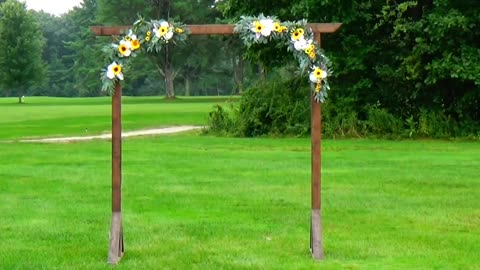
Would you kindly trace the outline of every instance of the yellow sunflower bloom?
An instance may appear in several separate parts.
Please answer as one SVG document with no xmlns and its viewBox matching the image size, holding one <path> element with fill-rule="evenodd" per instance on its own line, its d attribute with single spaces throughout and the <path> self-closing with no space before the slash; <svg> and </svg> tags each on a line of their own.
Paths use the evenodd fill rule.
<svg viewBox="0 0 480 270">
<path fill-rule="evenodd" d="M 281 26 L 281 32 L 286 32 L 288 29 L 286 26 Z"/>
<path fill-rule="evenodd" d="M 303 38 L 303 34 L 300 33 L 300 32 L 296 30 L 296 31 L 293 32 L 291 36 L 291 38 L 293 41 L 297 41 L 301 39 L 302 36 Z"/>
<path fill-rule="evenodd" d="M 146 34 L 147 37 L 150 37 L 152 33 L 150 32 L 152 31 L 148 31 Z"/>
<path fill-rule="evenodd" d="M 115 76 L 116 76 L 122 72 L 122 66 L 118 65 L 114 65 L 112 69 Z"/>
<path fill-rule="evenodd" d="M 136 39 L 131 42 L 132 50 L 136 50 L 140 48 L 141 44 L 140 46 L 140 41 L 137 39 Z"/>
<path fill-rule="evenodd" d="M 146 38 L 145 36 L 145 41 L 148 42 L 149 42 L 151 38 L 149 37 L 151 36 L 147 36 Z"/>
<path fill-rule="evenodd" d="M 275 32 L 282 32 L 282 26 L 279 24 L 281 23 L 275 22 L 273 26 Z"/>
<path fill-rule="evenodd" d="M 163 36 L 167 34 L 168 32 L 168 26 L 161 26 L 158 30 L 158 34 L 161 36 Z"/>
<path fill-rule="evenodd" d="M 131 41 L 132 40 L 130 36 L 125 36 L 124 39 L 126 41 Z"/>
<path fill-rule="evenodd" d="M 327 77 L 327 73 L 323 70 L 319 68 L 316 68 L 313 73 L 314 73 L 315 77 L 318 79 L 322 79 Z"/>
<path fill-rule="evenodd" d="M 122 56 L 130 56 L 131 52 L 131 51 L 127 46 L 126 44 L 120 44 L 118 48 L 118 50 Z"/>
<path fill-rule="evenodd" d="M 261 33 L 264 27 L 259 21 L 254 21 L 253 24 L 254 26 L 253 31 L 256 33 Z"/>
<path fill-rule="evenodd" d="M 304 29 L 300 28 L 298 28 L 294 31 L 300 32 L 298 33 L 303 36 L 304 34 Z"/>
<path fill-rule="evenodd" d="M 181 34 L 182 32 L 183 34 L 184 30 L 180 28 L 176 28 L 175 32 L 176 30 L 176 32 Z"/>
<path fill-rule="evenodd" d="M 328 76 L 327 72 L 318 67 L 315 67 L 313 71 L 310 73 L 309 77 L 311 82 L 315 83 L 319 83 Z"/>
<path fill-rule="evenodd" d="M 115 62 L 112 62 L 107 68 L 106 76 L 110 79 L 112 80 L 116 78 L 120 79 L 118 80 L 123 80 L 124 78 L 123 74 L 122 73 L 122 66 Z"/>
<path fill-rule="evenodd" d="M 319 93 L 321 89 L 321 82 L 319 82 L 316 84 L 315 91 L 317 93 Z"/>
<path fill-rule="evenodd" d="M 311 59 L 315 59 L 316 55 L 315 51 L 311 51 L 308 55 Z"/>
</svg>

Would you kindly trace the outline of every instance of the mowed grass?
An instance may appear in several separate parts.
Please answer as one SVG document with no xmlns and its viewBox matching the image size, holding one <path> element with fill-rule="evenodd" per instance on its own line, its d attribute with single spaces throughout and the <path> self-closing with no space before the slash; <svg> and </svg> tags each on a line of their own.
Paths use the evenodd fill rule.
<svg viewBox="0 0 480 270">
<path fill-rule="evenodd" d="M 254 139 L 220 138 L 187 133 L 157 137 L 129 138 L 123 143 L 123 208 L 126 254 L 116 269 L 480 269 L 480 158 L 480 144 L 473 142 L 353 140 L 323 140 L 322 199 L 325 261 L 313 262 L 309 253 L 310 194 L 310 139 L 294 138 L 275 139 L 269 138 Z M 110 141 L 93 141 L 67 144 L 0 143 L 0 269 L 112 269 L 106 262 L 111 211 Z M 176 104 L 176 112 L 182 111 L 185 104 Z"/>
<path fill-rule="evenodd" d="M 92 135 L 110 132 L 111 128 L 111 97 L 91 98 L 61 98 L 39 97 L 26 97 L 26 104 L 18 104 L 18 98 L 0 98 L 0 140 L 7 139 L 31 138 L 49 136 L 55 137 L 73 135 Z M 155 128 L 178 125 L 205 125 L 209 112 L 216 103 L 235 102 L 236 97 L 197 97 L 193 98 L 183 97 L 171 101 L 166 100 L 162 97 L 122 97 L 122 123 L 124 131 L 146 128 Z"/>
</svg>

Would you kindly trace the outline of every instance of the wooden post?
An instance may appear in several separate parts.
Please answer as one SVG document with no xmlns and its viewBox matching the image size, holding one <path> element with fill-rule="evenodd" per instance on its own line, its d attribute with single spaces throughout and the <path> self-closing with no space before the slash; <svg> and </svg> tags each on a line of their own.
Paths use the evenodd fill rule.
<svg viewBox="0 0 480 270">
<path fill-rule="evenodd" d="M 123 231 L 121 207 L 121 185 L 122 181 L 121 177 L 122 149 L 122 136 L 121 110 L 122 88 L 118 81 L 115 85 L 115 91 L 112 98 L 112 214 L 108 258 L 108 263 L 113 264 L 117 264 L 120 260 L 124 253 Z"/>
<path fill-rule="evenodd" d="M 311 198 L 311 219 L 310 242 L 310 248 L 313 258 L 317 260 L 320 260 L 324 258 L 322 230 L 321 201 L 321 103 L 317 103 L 312 93 L 311 100 Z M 315 39 L 319 46 L 321 46 L 321 36 L 319 32 L 315 32 Z"/>
</svg>

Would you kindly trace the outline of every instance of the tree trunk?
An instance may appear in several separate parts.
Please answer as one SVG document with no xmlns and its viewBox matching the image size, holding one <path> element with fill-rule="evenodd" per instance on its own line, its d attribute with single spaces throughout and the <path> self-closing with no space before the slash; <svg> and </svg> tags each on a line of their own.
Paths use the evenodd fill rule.
<svg viewBox="0 0 480 270">
<path fill-rule="evenodd" d="M 175 97 L 174 82 L 175 76 L 176 78 L 176 73 L 174 69 L 173 64 L 171 61 L 171 56 L 169 52 L 169 47 L 171 47 L 167 45 L 165 49 L 165 57 L 164 74 L 165 82 L 166 98 L 169 99 L 174 99 Z"/>
<path fill-rule="evenodd" d="M 190 76 L 186 75 L 185 78 L 185 96 L 190 96 L 191 94 L 191 83 Z"/>
<path fill-rule="evenodd" d="M 165 67 L 165 80 L 166 98 L 169 99 L 173 99 L 175 98 L 174 83 L 174 70 L 170 67 Z"/>
<path fill-rule="evenodd" d="M 265 73 L 267 73 L 265 65 L 262 63 L 261 62 L 258 66 L 260 78 L 261 81 L 265 81 L 266 79 L 267 74 Z"/>
<path fill-rule="evenodd" d="M 245 62 L 241 56 L 232 55 L 232 60 L 234 80 L 236 87 L 236 93 L 241 94 L 243 93 L 244 85 L 244 72 Z"/>
<path fill-rule="evenodd" d="M 20 90 L 18 94 L 18 98 L 19 98 L 18 100 L 19 104 L 23 104 L 24 102 L 24 90 Z"/>
</svg>

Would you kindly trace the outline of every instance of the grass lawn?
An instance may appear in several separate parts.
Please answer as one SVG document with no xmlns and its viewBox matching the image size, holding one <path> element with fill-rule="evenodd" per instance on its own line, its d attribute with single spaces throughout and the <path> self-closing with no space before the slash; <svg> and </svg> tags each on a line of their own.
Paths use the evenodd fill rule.
<svg viewBox="0 0 480 270">
<path fill-rule="evenodd" d="M 471 142 L 357 140 L 326 140 L 322 142 L 323 219 L 325 260 L 317 263 L 309 256 L 310 177 L 309 140 L 300 138 L 273 139 L 269 138 L 253 139 L 219 138 L 188 133 L 177 135 L 126 139 L 123 146 L 123 207 L 126 255 L 115 269 L 470 269 L 480 269 L 480 174 L 480 144 Z M 67 144 L 0 143 L 0 269 L 112 269 L 106 262 L 110 221 L 110 141 L 93 141 Z M 172 105 L 168 119 L 172 119 L 187 107 L 202 104 L 207 106 L 187 119 L 201 119 L 203 112 L 211 108 L 207 101 Z M 81 115 L 88 114 L 92 104 L 87 101 L 77 109 L 79 115 L 71 118 L 72 124 L 83 121 Z M 3 130 L 7 117 L 0 115 L 1 138 L 16 139 L 30 134 L 12 134 Z M 45 135 L 73 133 L 72 129 L 57 127 L 51 131 L 39 128 L 37 133 Z M 42 113 L 58 105 L 37 106 Z M 159 124 L 153 121 L 140 127 Z M 58 119 L 53 112 L 49 119 Z"/>
<path fill-rule="evenodd" d="M 83 135 L 89 135 L 110 132 L 111 128 L 111 97 L 93 98 L 61 98 L 39 97 L 26 97 L 26 104 L 18 104 L 18 98 L 0 98 L 0 140 L 50 136 Z M 193 98 L 183 97 L 179 98 L 174 101 L 168 101 L 161 97 L 123 97 L 122 115 L 123 119 L 123 130 L 134 130 L 142 128 L 154 128 L 177 125 L 205 125 L 208 113 L 212 110 L 214 104 L 234 101 L 236 97 L 197 97 Z"/>
</svg>

